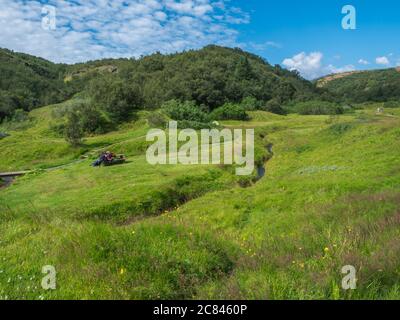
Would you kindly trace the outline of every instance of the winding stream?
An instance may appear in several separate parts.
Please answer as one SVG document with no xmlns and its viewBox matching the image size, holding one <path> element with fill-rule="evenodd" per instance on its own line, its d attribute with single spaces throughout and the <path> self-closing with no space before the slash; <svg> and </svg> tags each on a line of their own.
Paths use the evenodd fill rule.
<svg viewBox="0 0 400 320">
<path fill-rule="evenodd" d="M 0 189 L 8 187 L 10 185 L 11 185 L 15 178 L 13 177 L 3 177 L 5 178 L 0 178 Z"/>
<path fill-rule="evenodd" d="M 256 170 L 257 170 L 257 175 L 255 179 L 255 183 L 256 183 L 260 180 L 265 176 L 267 170 L 266 169 L 266 165 L 270 158 L 262 165 L 258 166 Z M 274 145 L 270 144 L 266 147 L 268 151 L 273 157 L 273 146 Z"/>
</svg>

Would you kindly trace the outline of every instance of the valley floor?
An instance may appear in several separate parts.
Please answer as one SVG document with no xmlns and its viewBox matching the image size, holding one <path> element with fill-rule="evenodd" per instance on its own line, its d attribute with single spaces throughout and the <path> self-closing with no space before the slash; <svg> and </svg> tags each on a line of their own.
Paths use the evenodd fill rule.
<svg viewBox="0 0 400 320">
<path fill-rule="evenodd" d="M 150 166 L 145 160 L 147 124 L 144 117 L 112 133 L 87 139 L 81 148 L 72 148 L 50 131 L 52 106 L 32 111 L 30 124 L 9 130 L 10 136 L 0 141 L 4 161 L 0 165 L 0 171 L 35 169 L 32 173 L 18 179 L 8 187 L 0 189 L 0 299 L 400 299 L 400 112 L 394 108 L 379 116 L 371 109 L 336 117 L 291 115 L 284 117 L 262 112 L 254 112 L 250 122 L 225 122 L 225 127 L 256 127 L 257 141 L 256 159 L 271 158 L 264 147 L 272 142 L 274 156 L 268 161 L 266 175 L 256 183 L 247 181 L 246 189 L 230 168 L 218 166 Z M 128 155 L 128 164 L 109 168 L 93 168 L 89 165 L 99 151 L 108 149 Z M 41 287 L 42 266 L 53 265 L 57 272 L 57 290 L 44 291 Z M 347 265 L 354 266 L 357 272 L 357 290 L 343 290 L 341 268 Z"/>
</svg>

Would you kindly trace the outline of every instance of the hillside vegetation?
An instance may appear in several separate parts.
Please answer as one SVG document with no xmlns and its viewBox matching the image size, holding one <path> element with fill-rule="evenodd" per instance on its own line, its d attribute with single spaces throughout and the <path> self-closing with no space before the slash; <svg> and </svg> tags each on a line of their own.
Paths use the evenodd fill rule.
<svg viewBox="0 0 400 320">
<path fill-rule="evenodd" d="M 400 68 L 393 68 L 391 69 L 346 73 L 325 77 L 317 81 L 317 85 L 326 89 L 334 95 L 339 100 L 354 103 L 359 103 L 375 101 L 376 102 L 395 101 L 398 103 L 400 100 Z"/>
<path fill-rule="evenodd" d="M 138 109 L 156 109 L 169 100 L 193 101 L 200 107 L 210 110 L 229 102 L 238 104 L 244 99 L 250 97 L 264 104 L 273 99 L 281 103 L 301 97 L 312 95 L 315 90 L 313 85 L 296 74 L 283 69 L 278 66 L 273 67 L 261 58 L 238 49 L 232 49 L 215 46 L 208 46 L 203 49 L 168 55 L 155 54 L 138 59 L 109 59 L 73 65 L 57 65 L 42 59 L 5 50 L 0 51 L 0 69 L 3 76 L 0 85 L 1 95 L 0 118 L 12 117 L 15 109 L 31 110 L 36 107 L 63 101 L 74 93 L 85 91 L 91 97 L 94 89 L 109 89 L 105 83 L 123 83 L 135 92 Z"/>
<path fill-rule="evenodd" d="M 17 53 L 4 49 L 0 49 L 0 120 L 6 117 L 12 117 L 15 110 L 20 109 L 28 111 L 38 107 L 66 100 L 70 94 L 63 81 L 63 74 L 65 71 L 65 66 L 52 63 L 43 59 L 24 54 Z"/>
</svg>

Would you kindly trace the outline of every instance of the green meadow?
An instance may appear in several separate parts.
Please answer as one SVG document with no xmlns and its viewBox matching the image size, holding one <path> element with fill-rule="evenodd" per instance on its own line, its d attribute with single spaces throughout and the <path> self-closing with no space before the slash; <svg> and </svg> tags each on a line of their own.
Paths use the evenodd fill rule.
<svg viewBox="0 0 400 320">
<path fill-rule="evenodd" d="M 0 140 L 1 155 L 0 172 L 32 170 L 29 174 L 16 179 L 10 186 L 0 189 L 0 299 L 400 299 L 400 257 L 400 109 L 386 109 L 384 114 L 376 115 L 376 104 L 349 114 L 334 116 L 278 115 L 262 111 L 249 112 L 251 119 L 247 121 L 228 121 L 220 123 L 227 128 L 256 128 L 256 163 L 266 162 L 266 175 L 257 181 L 254 174 L 245 181 L 234 174 L 233 167 L 217 165 L 164 165 L 152 166 L 146 162 L 148 113 L 144 112 L 134 121 L 122 125 L 116 131 L 86 138 L 80 147 L 72 147 L 49 128 L 55 123 L 54 112 L 68 103 L 33 110 L 26 121 L 3 128 L 10 135 Z M 89 166 L 100 152 L 109 149 L 127 156 L 128 162 L 120 166 L 93 168 Z M 41 288 L 42 266 L 53 265 L 57 272 L 57 289 L 46 291 Z M 342 289 L 342 266 L 353 265 L 357 271 L 357 290 Z M 272 144 L 272 154 L 265 148 Z"/>
</svg>

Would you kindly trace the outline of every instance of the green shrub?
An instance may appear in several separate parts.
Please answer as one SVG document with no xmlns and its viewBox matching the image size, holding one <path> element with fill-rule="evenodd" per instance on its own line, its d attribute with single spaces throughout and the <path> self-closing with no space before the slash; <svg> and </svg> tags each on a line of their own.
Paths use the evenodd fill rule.
<svg viewBox="0 0 400 320">
<path fill-rule="evenodd" d="M 238 120 L 245 121 L 249 119 L 249 117 L 245 110 L 242 106 L 235 104 L 230 103 L 226 103 L 225 105 L 214 110 L 210 115 L 210 119 L 215 120 Z"/>
<path fill-rule="evenodd" d="M 67 121 L 65 126 L 65 130 L 64 132 L 66 140 L 73 146 L 77 146 L 81 144 L 84 133 L 81 126 L 80 119 L 78 113 L 74 112 L 70 112 L 67 116 Z"/>
<path fill-rule="evenodd" d="M 383 106 L 385 108 L 399 108 L 400 106 L 400 101 L 391 100 L 386 102 L 385 102 Z"/>
<path fill-rule="evenodd" d="M 313 101 L 302 102 L 295 104 L 292 110 L 293 111 L 302 115 L 327 115 L 341 114 L 345 113 L 343 107 L 331 102 L 315 100 L 311 100 Z"/>
<path fill-rule="evenodd" d="M 128 120 L 132 116 L 133 112 L 139 109 L 142 104 L 142 98 L 140 88 L 136 85 L 127 82 L 111 76 L 109 77 L 99 78 L 92 81 L 89 87 L 89 95 L 94 105 L 107 113 L 112 120 L 118 123 Z"/>
<path fill-rule="evenodd" d="M 166 115 L 159 111 L 157 111 L 149 114 L 149 115 L 147 118 L 149 126 L 153 128 L 165 128 L 168 121 L 168 119 Z"/>
<path fill-rule="evenodd" d="M 0 90 L 0 121 L 4 119 L 4 118 L 8 118 L 11 117 L 14 111 L 17 107 L 14 97 L 9 93 L 5 91 Z"/>
<path fill-rule="evenodd" d="M 92 105 L 88 104 L 83 104 L 78 107 L 77 111 L 80 117 L 80 124 L 84 133 L 89 134 L 100 134 L 105 133 L 111 129 L 112 125 L 106 118 L 97 108 Z"/>
<path fill-rule="evenodd" d="M 113 124 L 104 115 L 103 113 L 91 104 L 83 103 L 78 103 L 65 112 L 66 121 L 56 123 L 51 125 L 51 130 L 60 135 L 64 135 L 67 141 L 74 145 L 78 145 L 83 137 L 83 136 L 93 134 L 102 134 L 112 130 Z"/>
<path fill-rule="evenodd" d="M 282 107 L 278 99 L 272 99 L 266 103 L 265 106 L 262 107 L 262 110 L 277 114 L 284 115 L 286 114 L 286 112 Z"/>
<path fill-rule="evenodd" d="M 16 109 L 18 110 L 15 110 L 13 115 L 12 116 L 11 120 L 12 122 L 16 122 L 20 123 L 28 120 L 29 119 L 28 112 L 25 111 L 21 109 Z"/>
<path fill-rule="evenodd" d="M 337 135 L 342 135 L 346 132 L 354 128 L 354 124 L 350 123 L 338 123 L 329 127 L 330 132 L 331 132 Z"/>
<path fill-rule="evenodd" d="M 354 113 L 355 111 L 355 107 L 354 109 L 353 105 L 347 104 L 343 105 L 340 107 L 343 109 L 343 113 Z"/>
<path fill-rule="evenodd" d="M 183 120 L 184 121 L 178 121 L 178 129 L 195 129 L 193 130 L 209 129 L 216 128 L 217 126 L 211 123 L 200 122 Z"/>
<path fill-rule="evenodd" d="M 245 97 L 240 104 L 242 108 L 243 108 L 247 111 L 253 111 L 258 110 L 262 107 L 263 103 L 264 102 L 260 101 L 253 97 Z"/>
<path fill-rule="evenodd" d="M 203 111 L 193 102 L 185 101 L 187 102 L 181 102 L 177 100 L 170 100 L 162 105 L 162 109 L 173 119 L 178 121 L 181 120 L 191 121 L 195 122 L 204 123 L 208 122 L 208 114 Z"/>
</svg>

